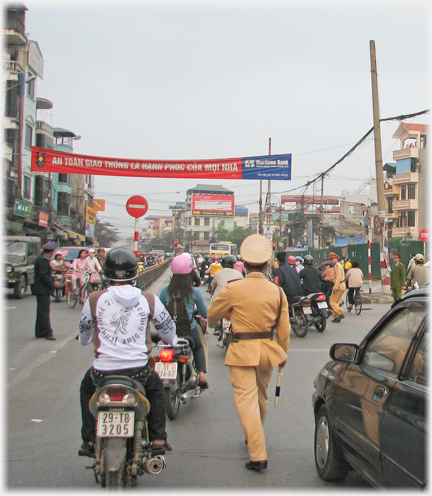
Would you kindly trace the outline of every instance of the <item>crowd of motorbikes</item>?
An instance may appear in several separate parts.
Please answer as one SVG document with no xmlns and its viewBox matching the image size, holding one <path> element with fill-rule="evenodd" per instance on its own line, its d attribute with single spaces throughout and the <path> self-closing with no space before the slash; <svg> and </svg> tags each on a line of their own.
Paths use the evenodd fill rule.
<svg viewBox="0 0 432 496">
<path fill-rule="evenodd" d="M 137 478 L 145 473 L 155 475 L 161 473 L 167 465 L 163 454 L 156 454 L 149 442 L 146 419 L 150 406 L 140 383 L 128 377 L 120 376 L 109 376 L 99 385 L 90 402 L 91 411 L 97 419 L 97 432 L 93 468 L 96 481 L 103 487 L 114 489 L 123 486 L 129 481 L 133 487 L 137 485 Z M 156 371 L 162 380 L 165 391 L 166 416 L 171 420 L 177 419 L 182 404 L 187 404 L 190 399 L 198 396 L 203 392 L 199 386 L 198 373 L 195 367 L 192 350 L 194 346 L 192 337 L 179 338 L 176 345 L 165 344 L 156 332 L 151 332 L 151 338 L 158 351 L 150 357 Z M 325 330 L 328 311 L 326 296 L 322 291 L 305 296 L 297 297 L 289 307 L 291 325 L 297 336 L 304 337 L 313 324 L 319 333 Z M 214 333 L 218 338 L 217 345 L 227 350 L 231 341 L 231 323 L 229 313 L 219 323 Z M 204 334 L 206 323 L 196 310 L 194 318 Z M 209 271 L 201 271 L 201 283 L 210 286 Z"/>
</svg>

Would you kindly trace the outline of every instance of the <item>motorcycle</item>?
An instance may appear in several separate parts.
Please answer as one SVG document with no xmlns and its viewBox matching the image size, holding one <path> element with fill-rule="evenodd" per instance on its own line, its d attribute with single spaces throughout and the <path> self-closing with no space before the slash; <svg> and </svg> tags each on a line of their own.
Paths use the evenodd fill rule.
<svg viewBox="0 0 432 496">
<path fill-rule="evenodd" d="M 291 328 L 298 337 L 304 337 L 307 335 L 309 328 L 309 323 L 306 317 L 306 313 L 309 309 L 307 307 L 308 302 L 307 297 L 295 296 L 290 298 L 292 303 L 289 303 L 289 312 Z"/>
<path fill-rule="evenodd" d="M 227 351 L 232 339 L 232 330 L 230 316 L 228 312 L 226 315 L 220 322 L 216 328 L 219 332 L 218 342 L 218 346 L 223 349 L 225 347 Z"/>
<path fill-rule="evenodd" d="M 60 288 L 55 288 L 55 292 L 54 296 L 55 302 L 59 302 L 63 296 L 67 296 L 67 282 L 66 273 L 64 272 L 54 271 L 53 274 L 55 282 L 57 282 L 61 284 Z"/>
<path fill-rule="evenodd" d="M 200 395 L 203 390 L 198 386 L 198 373 L 194 365 L 192 350 L 194 343 L 193 337 L 188 336 L 178 339 L 177 345 L 159 344 L 161 337 L 152 331 L 152 341 L 155 342 L 160 350 L 159 355 L 153 356 L 155 360 L 155 369 L 162 381 L 165 389 L 165 400 L 167 417 L 173 421 L 178 415 L 181 404 L 187 404 L 191 397 L 196 397 Z"/>
<path fill-rule="evenodd" d="M 154 475 L 160 474 L 166 467 L 166 461 L 162 455 L 153 456 L 149 439 L 146 417 L 150 409 L 150 404 L 145 396 L 145 392 L 141 383 L 126 376 L 111 375 L 104 378 L 90 400 L 90 410 L 95 417 L 97 427 L 93 468 L 96 482 L 104 488 L 115 489 L 122 487 L 130 480 L 132 487 L 137 487 L 138 482 L 137 477 L 146 473 Z"/>
<path fill-rule="evenodd" d="M 302 298 L 303 311 L 305 316 L 308 323 L 314 325 L 318 332 L 322 332 L 325 330 L 328 316 L 328 306 L 326 300 L 326 295 L 320 291 L 316 293 L 312 293 Z"/>
</svg>

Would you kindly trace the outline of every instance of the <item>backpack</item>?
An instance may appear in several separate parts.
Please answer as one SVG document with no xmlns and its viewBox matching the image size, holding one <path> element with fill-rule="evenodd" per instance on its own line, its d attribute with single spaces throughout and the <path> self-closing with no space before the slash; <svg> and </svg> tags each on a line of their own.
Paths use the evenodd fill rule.
<svg viewBox="0 0 432 496">
<path fill-rule="evenodd" d="M 177 336 L 182 337 L 191 335 L 191 322 L 183 300 L 182 300 L 177 296 L 170 301 L 166 307 L 176 325 L 176 332 Z"/>
</svg>

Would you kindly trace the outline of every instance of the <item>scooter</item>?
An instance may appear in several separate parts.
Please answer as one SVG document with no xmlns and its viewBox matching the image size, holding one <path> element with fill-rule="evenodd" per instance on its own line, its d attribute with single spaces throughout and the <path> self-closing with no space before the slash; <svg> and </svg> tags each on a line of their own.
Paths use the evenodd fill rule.
<svg viewBox="0 0 432 496">
<path fill-rule="evenodd" d="M 176 345 L 159 344 L 160 337 L 157 333 L 151 332 L 152 340 L 156 344 L 160 350 L 159 355 L 153 356 L 155 363 L 155 369 L 162 381 L 165 389 L 165 400 L 167 417 L 173 421 L 178 415 L 181 404 L 187 404 L 190 398 L 199 396 L 203 390 L 198 386 L 198 373 L 194 365 L 192 350 L 194 343 L 193 337 L 187 336 L 179 339 Z"/>
<path fill-rule="evenodd" d="M 97 427 L 93 468 L 96 482 L 104 488 L 117 489 L 123 486 L 130 480 L 132 487 L 137 487 L 138 482 L 137 477 L 146 473 L 154 475 L 160 474 L 166 467 L 166 461 L 162 455 L 153 456 L 148 434 L 146 417 L 150 409 L 150 404 L 145 396 L 145 392 L 141 383 L 126 376 L 113 375 L 104 377 L 90 400 L 90 410 L 95 417 Z"/>
</svg>

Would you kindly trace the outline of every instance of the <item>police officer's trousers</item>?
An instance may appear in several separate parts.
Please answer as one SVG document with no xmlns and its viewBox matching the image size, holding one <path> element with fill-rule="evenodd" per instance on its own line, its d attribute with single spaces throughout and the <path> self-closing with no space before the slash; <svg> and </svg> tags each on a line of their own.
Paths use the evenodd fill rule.
<svg viewBox="0 0 432 496">
<path fill-rule="evenodd" d="M 272 375 L 273 369 L 264 350 L 261 347 L 260 361 L 258 366 L 254 367 L 246 367 L 230 366 L 230 376 L 234 394 L 234 399 L 237 410 L 243 429 L 248 448 L 251 461 L 262 461 L 267 460 L 267 455 L 263 427 L 268 409 L 268 402 L 267 389 Z"/>
</svg>

